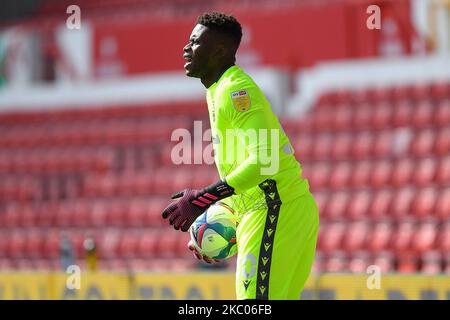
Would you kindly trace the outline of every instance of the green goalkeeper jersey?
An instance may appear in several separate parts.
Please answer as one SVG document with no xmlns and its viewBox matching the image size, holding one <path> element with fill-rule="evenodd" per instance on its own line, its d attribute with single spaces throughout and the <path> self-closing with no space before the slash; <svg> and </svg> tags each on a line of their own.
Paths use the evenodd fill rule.
<svg viewBox="0 0 450 320">
<path fill-rule="evenodd" d="M 286 203 L 310 191 L 308 181 L 301 178 L 301 167 L 294 155 L 294 151 L 276 116 L 273 112 L 269 103 L 262 92 L 249 75 L 237 66 L 232 66 L 222 75 L 220 79 L 207 89 L 207 99 L 215 161 L 220 177 L 226 179 L 227 183 L 235 189 L 235 195 L 225 200 L 235 209 L 240 216 L 248 211 L 261 209 L 267 206 L 265 196 L 258 184 L 269 178 L 276 181 L 281 202 Z"/>
</svg>

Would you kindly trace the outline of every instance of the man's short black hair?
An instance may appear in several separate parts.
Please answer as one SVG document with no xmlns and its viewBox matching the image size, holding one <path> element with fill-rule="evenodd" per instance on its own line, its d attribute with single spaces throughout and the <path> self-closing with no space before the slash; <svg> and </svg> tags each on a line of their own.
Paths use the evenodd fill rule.
<svg viewBox="0 0 450 320">
<path fill-rule="evenodd" d="M 197 23 L 207 27 L 220 33 L 230 36 L 235 43 L 237 49 L 240 44 L 242 36 L 242 29 L 240 24 L 233 15 L 227 15 L 220 12 L 211 12 L 209 13 L 205 13 L 198 17 Z"/>
</svg>

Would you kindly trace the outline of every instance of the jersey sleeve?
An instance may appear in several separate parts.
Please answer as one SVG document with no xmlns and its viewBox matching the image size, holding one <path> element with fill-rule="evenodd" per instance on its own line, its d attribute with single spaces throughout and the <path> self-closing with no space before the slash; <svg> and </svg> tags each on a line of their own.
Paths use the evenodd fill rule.
<svg viewBox="0 0 450 320">
<path fill-rule="evenodd" d="M 278 123 L 270 108 L 269 104 L 258 87 L 252 86 L 229 89 L 221 101 L 224 102 L 223 111 L 232 128 L 236 133 L 236 138 L 240 140 L 246 151 L 247 157 L 232 171 L 225 178 L 226 182 L 235 189 L 235 193 L 239 194 L 259 184 L 271 175 L 266 169 L 270 166 L 269 161 L 278 161 L 278 156 L 279 149 L 273 144 L 279 141 L 279 128 Z M 278 139 L 274 139 L 273 134 L 277 135 Z"/>
</svg>

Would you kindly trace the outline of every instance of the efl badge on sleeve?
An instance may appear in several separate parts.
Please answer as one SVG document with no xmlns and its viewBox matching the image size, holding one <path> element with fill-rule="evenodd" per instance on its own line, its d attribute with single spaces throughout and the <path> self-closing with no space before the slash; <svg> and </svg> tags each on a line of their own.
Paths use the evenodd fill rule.
<svg viewBox="0 0 450 320">
<path fill-rule="evenodd" d="M 249 110 L 251 103 L 250 98 L 247 91 L 245 90 L 239 90 L 241 91 L 236 91 L 231 93 L 231 96 L 233 104 L 235 108 L 238 112 L 244 112 L 248 110 Z"/>
</svg>

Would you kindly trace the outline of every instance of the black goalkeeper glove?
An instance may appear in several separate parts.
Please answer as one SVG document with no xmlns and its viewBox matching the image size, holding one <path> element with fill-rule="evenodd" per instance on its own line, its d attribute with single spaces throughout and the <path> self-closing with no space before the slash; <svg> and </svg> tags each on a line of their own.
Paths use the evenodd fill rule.
<svg viewBox="0 0 450 320">
<path fill-rule="evenodd" d="M 220 181 L 201 190 L 191 189 L 189 188 L 172 195 L 171 199 L 178 199 L 177 201 L 172 203 L 164 209 L 161 216 L 165 219 L 169 218 L 169 223 L 177 230 L 181 228 L 181 231 L 186 232 L 195 220 L 199 216 L 209 208 L 214 203 L 230 196 L 234 194 L 234 189 L 227 184 L 225 180 L 220 180 Z"/>
</svg>

